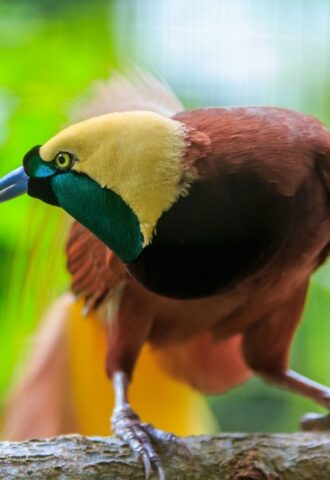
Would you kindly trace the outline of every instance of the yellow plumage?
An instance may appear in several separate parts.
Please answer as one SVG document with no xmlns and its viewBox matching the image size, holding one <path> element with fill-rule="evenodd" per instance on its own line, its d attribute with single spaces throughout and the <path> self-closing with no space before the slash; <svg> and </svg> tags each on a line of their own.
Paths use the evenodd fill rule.
<svg viewBox="0 0 330 480">
<path fill-rule="evenodd" d="M 105 373 L 106 326 L 96 315 L 82 316 L 82 303 L 72 302 L 72 296 L 63 296 L 53 306 L 43 320 L 33 343 L 33 347 L 21 373 L 20 379 L 12 390 L 7 407 L 2 434 L 2 439 L 15 440 L 58 435 L 64 433 L 79 433 L 85 435 L 110 435 L 110 424 L 109 420 L 113 406 L 114 397 L 111 383 Z M 188 435 L 213 432 L 215 423 L 204 398 L 182 383 L 169 377 L 160 366 L 159 352 L 153 352 L 149 346 L 145 346 L 139 358 L 130 392 L 133 407 L 137 409 L 142 419 L 153 424 L 159 428 L 181 435 Z"/>
<path fill-rule="evenodd" d="M 103 187 L 107 187 L 120 196 L 133 211 L 139 220 L 144 240 L 144 245 L 149 244 L 156 224 L 163 212 L 170 208 L 181 193 L 185 192 L 191 178 L 182 178 L 182 159 L 185 146 L 184 139 L 184 130 L 180 123 L 152 112 L 141 111 L 113 113 L 89 119 L 66 128 L 53 137 L 40 148 L 40 155 L 43 160 L 49 162 L 53 160 L 58 152 L 70 152 L 76 156 L 77 160 L 72 169 L 85 174 Z"/>
<path fill-rule="evenodd" d="M 72 404 L 79 433 L 87 435 L 109 435 L 109 419 L 113 406 L 114 397 L 112 386 L 104 369 L 106 349 L 106 327 L 93 315 L 86 318 L 81 318 L 81 304 L 76 303 L 71 307 L 69 327 L 70 383 L 72 390 Z M 170 378 L 160 366 L 158 356 L 152 352 L 148 345 L 143 348 L 134 373 L 134 380 L 130 389 L 131 404 L 143 420 L 167 431 L 171 431 L 179 435 L 191 435 L 211 432 L 214 427 L 214 421 L 205 401 L 201 396 L 182 383 Z"/>
</svg>

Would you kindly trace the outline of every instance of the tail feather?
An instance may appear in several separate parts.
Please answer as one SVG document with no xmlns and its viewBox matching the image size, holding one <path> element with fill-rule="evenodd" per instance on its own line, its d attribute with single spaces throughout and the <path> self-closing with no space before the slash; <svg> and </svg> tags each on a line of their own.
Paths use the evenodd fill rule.
<svg viewBox="0 0 330 480">
<path fill-rule="evenodd" d="M 45 317 L 42 323 L 33 343 L 33 348 L 24 369 L 19 374 L 18 379 L 9 396 L 5 411 L 2 438 L 9 440 L 22 440 L 33 437 L 44 437 L 57 435 L 61 433 L 67 433 L 75 430 L 74 420 L 70 410 L 67 373 L 67 353 L 65 332 L 69 306 L 72 302 L 72 296 L 67 294 L 55 302 Z"/>
<path fill-rule="evenodd" d="M 114 405 L 112 386 L 105 372 L 105 357 L 107 336 L 105 324 L 100 321 L 96 315 L 82 316 L 82 303 L 72 302 L 72 295 L 65 295 L 55 303 L 42 322 L 29 358 L 23 371 L 9 398 L 2 437 L 8 440 L 22 440 L 35 437 L 45 437 L 74 432 L 86 435 L 109 435 L 110 431 L 109 419 Z M 133 406 L 139 413 L 143 421 L 149 422 L 164 430 L 171 431 L 179 435 L 188 435 L 214 432 L 215 423 L 205 399 L 181 382 L 173 379 L 165 372 L 159 362 L 158 355 L 146 345 L 142 351 L 135 370 L 133 384 L 130 391 L 130 396 Z M 162 408 L 158 407 L 161 400 Z"/>
</svg>

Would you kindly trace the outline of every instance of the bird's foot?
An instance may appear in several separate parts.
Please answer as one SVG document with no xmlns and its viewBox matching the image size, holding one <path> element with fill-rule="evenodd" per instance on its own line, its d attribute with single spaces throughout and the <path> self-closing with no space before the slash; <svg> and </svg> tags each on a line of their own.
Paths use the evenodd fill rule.
<svg viewBox="0 0 330 480">
<path fill-rule="evenodd" d="M 160 460 L 152 444 L 151 439 L 172 444 L 173 443 L 183 451 L 190 454 L 189 450 L 179 438 L 172 434 L 156 429 L 152 425 L 142 422 L 138 416 L 131 408 L 128 404 L 118 407 L 116 407 L 111 420 L 113 432 L 130 446 L 134 453 L 136 453 L 139 459 L 143 462 L 147 480 L 153 472 L 158 475 L 158 480 L 165 480 L 165 473 Z"/>
<path fill-rule="evenodd" d="M 169 432 L 164 431 L 156 428 L 152 425 L 147 423 L 142 423 L 143 427 L 150 436 L 154 439 L 167 444 L 168 445 L 173 446 L 179 450 L 181 454 L 188 456 L 192 460 L 192 454 L 185 442 L 179 437 Z"/>
<path fill-rule="evenodd" d="M 305 431 L 330 431 L 330 413 L 326 415 L 324 415 L 313 413 L 309 413 L 305 415 L 304 415 L 300 421 L 300 425 L 302 430 Z"/>
</svg>

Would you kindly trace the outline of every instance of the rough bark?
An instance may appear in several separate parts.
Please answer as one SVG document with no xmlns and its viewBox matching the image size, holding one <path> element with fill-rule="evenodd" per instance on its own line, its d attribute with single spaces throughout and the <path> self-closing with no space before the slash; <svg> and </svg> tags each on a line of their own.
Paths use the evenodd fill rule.
<svg viewBox="0 0 330 480">
<path fill-rule="evenodd" d="M 157 445 L 166 473 L 166 479 L 176 480 L 279 480 L 330 480 L 330 435 L 325 433 L 316 434 L 308 433 L 267 435 L 259 434 L 224 434 L 211 437 L 190 437 L 185 440 L 191 452 L 191 457 L 173 448 Z M 45 440 L 34 440 L 26 442 L 0 442 L 0 478 L 8 480 L 15 479 L 62 479 L 84 479 L 145 480 L 143 468 L 133 457 L 128 447 L 115 438 L 85 437 L 71 435 Z"/>
</svg>

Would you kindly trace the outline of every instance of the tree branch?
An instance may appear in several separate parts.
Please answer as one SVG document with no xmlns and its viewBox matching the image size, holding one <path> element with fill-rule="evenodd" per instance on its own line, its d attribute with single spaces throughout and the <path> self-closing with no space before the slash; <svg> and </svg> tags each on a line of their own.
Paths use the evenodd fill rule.
<svg viewBox="0 0 330 480">
<path fill-rule="evenodd" d="M 192 458 L 174 448 L 157 445 L 167 476 L 167 480 L 220 480 L 330 480 L 330 435 L 325 433 L 298 433 L 273 435 L 253 434 L 224 434 L 211 437 L 190 437 L 185 440 L 192 454 Z M 35 440 L 24 442 L 0 442 L 0 478 L 8 480 L 30 478 L 34 480 L 57 479 L 84 479 L 145 480 L 144 470 L 131 454 L 129 448 L 115 438 L 85 437 L 71 435 L 45 440 Z"/>
</svg>

